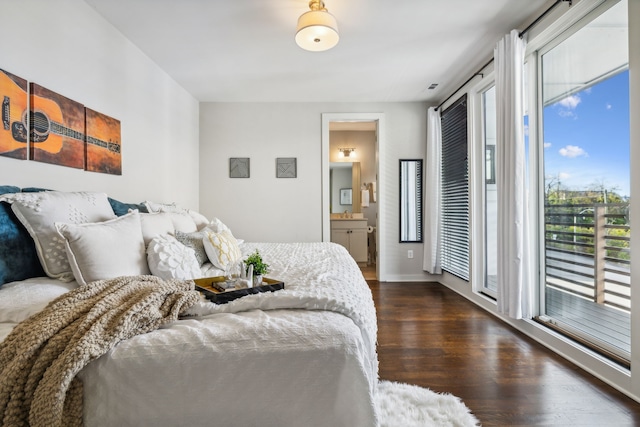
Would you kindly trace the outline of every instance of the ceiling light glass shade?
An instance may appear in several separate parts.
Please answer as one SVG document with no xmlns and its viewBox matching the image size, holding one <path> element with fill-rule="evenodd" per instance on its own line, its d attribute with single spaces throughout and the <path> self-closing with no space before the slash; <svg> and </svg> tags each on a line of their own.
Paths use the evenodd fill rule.
<svg viewBox="0 0 640 427">
<path fill-rule="evenodd" d="M 335 17 L 325 10 L 312 10 L 301 15 L 298 20 L 297 30 L 295 38 L 297 44 L 302 48 L 309 51 L 324 51 L 332 48 L 338 43 L 339 37 L 337 23 Z"/>
</svg>

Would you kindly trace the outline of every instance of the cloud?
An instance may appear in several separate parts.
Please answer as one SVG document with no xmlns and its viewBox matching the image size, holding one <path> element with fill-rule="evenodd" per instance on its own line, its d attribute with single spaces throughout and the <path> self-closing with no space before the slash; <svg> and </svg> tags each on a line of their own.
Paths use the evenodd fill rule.
<svg viewBox="0 0 640 427">
<path fill-rule="evenodd" d="M 550 148 L 552 145 L 552 143 L 548 142 L 544 142 L 544 145 L 543 145 L 545 149 Z"/>
<path fill-rule="evenodd" d="M 577 146 L 571 145 L 567 145 L 566 147 L 562 148 L 559 150 L 559 154 L 565 157 L 573 158 L 581 156 L 583 156 L 587 157 L 588 155 L 586 151 L 585 151 L 581 148 Z"/>
<path fill-rule="evenodd" d="M 557 113 L 562 117 L 571 117 L 576 118 L 577 116 L 573 111 L 569 110 L 561 110 Z"/>
<path fill-rule="evenodd" d="M 559 101 L 559 104 L 563 107 L 570 109 L 575 109 L 581 101 L 581 99 L 579 95 L 573 95 L 565 98 Z"/>
<path fill-rule="evenodd" d="M 605 106 L 606 110 L 610 110 L 614 107 L 610 104 L 608 103 L 607 102 Z"/>
<path fill-rule="evenodd" d="M 564 172 L 560 172 L 558 175 L 559 180 L 563 181 L 568 179 L 571 178 L 571 174 Z"/>
<path fill-rule="evenodd" d="M 558 113 L 559 116 L 565 118 L 572 118 L 577 119 L 578 117 L 575 111 L 577 107 L 581 102 L 581 98 L 579 94 L 568 96 L 558 101 L 556 105 L 559 106 Z"/>
</svg>

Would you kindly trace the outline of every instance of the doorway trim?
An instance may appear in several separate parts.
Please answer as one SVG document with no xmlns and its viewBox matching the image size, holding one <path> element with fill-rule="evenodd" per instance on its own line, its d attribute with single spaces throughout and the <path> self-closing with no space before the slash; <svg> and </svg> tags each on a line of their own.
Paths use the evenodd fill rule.
<svg viewBox="0 0 640 427">
<path fill-rule="evenodd" d="M 322 175 L 322 239 L 325 243 L 330 241 L 330 164 L 330 122 L 376 122 L 376 164 L 375 168 L 377 177 L 378 209 L 378 215 L 376 223 L 376 247 L 377 251 L 376 268 L 376 276 L 379 281 L 386 281 L 386 271 L 384 235 L 386 219 L 386 197 L 384 197 L 385 184 L 384 175 L 381 171 L 385 171 L 385 156 L 383 155 L 386 142 L 385 113 L 322 113 L 322 135 L 321 139 Z"/>
</svg>

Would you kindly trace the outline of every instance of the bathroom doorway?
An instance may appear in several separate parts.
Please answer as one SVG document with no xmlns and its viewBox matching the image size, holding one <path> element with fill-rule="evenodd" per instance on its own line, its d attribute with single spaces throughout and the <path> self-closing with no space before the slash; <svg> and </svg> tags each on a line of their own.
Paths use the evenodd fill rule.
<svg viewBox="0 0 640 427">
<path fill-rule="evenodd" d="M 383 245 L 384 201 L 380 196 L 384 183 L 380 173 L 382 160 L 381 149 L 384 143 L 384 113 L 327 113 L 322 115 L 322 162 L 323 210 L 322 214 L 323 224 L 323 241 L 331 241 L 331 219 L 360 217 L 366 220 L 367 234 L 366 238 L 367 252 L 366 262 L 358 262 L 366 280 L 384 280 L 384 249 Z M 336 177 L 344 174 L 344 163 L 358 164 L 359 176 L 353 176 L 351 194 L 356 193 L 352 205 L 340 205 L 339 195 L 341 191 L 348 188 L 344 182 L 333 185 L 333 171 L 336 170 Z M 342 188 L 331 188 L 336 185 Z"/>
</svg>

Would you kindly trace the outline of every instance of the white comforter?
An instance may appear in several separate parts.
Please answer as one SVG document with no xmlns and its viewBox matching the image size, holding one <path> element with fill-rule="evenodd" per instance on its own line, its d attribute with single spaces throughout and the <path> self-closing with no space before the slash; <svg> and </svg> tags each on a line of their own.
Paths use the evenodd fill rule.
<svg viewBox="0 0 640 427">
<path fill-rule="evenodd" d="M 258 248 L 271 269 L 268 276 L 285 281 L 285 290 L 248 296 L 220 306 L 205 301 L 190 311 L 194 317 L 176 322 L 160 330 L 125 341 L 85 368 L 79 375 L 85 386 L 85 425 L 92 426 L 313 426 L 376 426 L 378 420 L 373 398 L 377 385 L 376 326 L 375 311 L 369 289 L 354 261 L 341 246 L 328 243 L 301 244 L 242 244 L 244 256 Z M 0 308 L 4 306 L 3 296 L 14 298 L 14 307 L 29 306 L 23 300 L 29 292 L 15 292 L 35 286 L 41 287 L 28 313 L 42 309 L 43 300 L 50 300 L 65 290 L 60 282 L 44 279 L 0 288 Z M 0 316 L 0 341 L 20 317 L 14 311 L 13 316 Z"/>
</svg>

